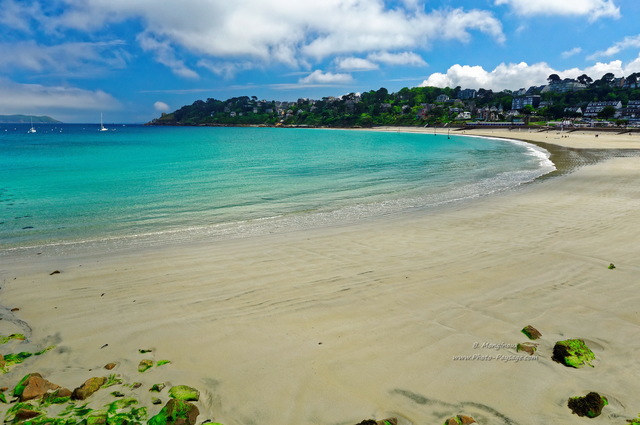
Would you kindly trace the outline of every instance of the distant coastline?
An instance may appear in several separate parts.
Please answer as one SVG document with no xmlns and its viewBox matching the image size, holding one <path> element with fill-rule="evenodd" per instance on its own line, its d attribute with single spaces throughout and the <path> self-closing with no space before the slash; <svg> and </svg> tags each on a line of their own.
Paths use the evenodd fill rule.
<svg viewBox="0 0 640 425">
<path fill-rule="evenodd" d="M 27 124 L 32 123 L 40 124 L 44 123 L 48 124 L 53 123 L 62 123 L 62 122 L 48 116 L 37 116 L 16 114 L 14 115 L 0 115 L 0 124 Z"/>
</svg>

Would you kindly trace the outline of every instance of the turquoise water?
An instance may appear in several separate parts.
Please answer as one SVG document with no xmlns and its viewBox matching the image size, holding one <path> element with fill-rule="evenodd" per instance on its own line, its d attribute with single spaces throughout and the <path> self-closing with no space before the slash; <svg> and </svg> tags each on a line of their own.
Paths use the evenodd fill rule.
<svg viewBox="0 0 640 425">
<path fill-rule="evenodd" d="M 97 125 L 39 125 L 35 134 L 27 134 L 28 125 L 1 125 L 0 130 L 0 251 L 28 247 L 51 247 L 105 241 L 123 245 L 145 241 L 240 235 L 345 222 L 485 195 L 517 186 L 553 170 L 546 152 L 527 144 L 461 136 L 310 129 L 168 127 L 116 126 L 105 132 L 97 132 Z"/>
</svg>

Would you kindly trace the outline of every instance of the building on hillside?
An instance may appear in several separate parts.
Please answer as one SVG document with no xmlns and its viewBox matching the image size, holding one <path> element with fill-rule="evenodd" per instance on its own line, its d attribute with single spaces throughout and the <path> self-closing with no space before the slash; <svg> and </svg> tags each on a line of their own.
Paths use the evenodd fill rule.
<svg viewBox="0 0 640 425">
<path fill-rule="evenodd" d="M 579 82 L 575 80 L 569 78 L 559 81 L 554 81 L 552 82 L 541 90 L 542 93 L 551 92 L 563 93 L 586 89 L 587 85 Z"/>
<path fill-rule="evenodd" d="M 622 108 L 622 104 L 621 101 L 603 101 L 599 102 L 590 102 L 585 109 L 583 115 L 586 118 L 594 118 L 606 107 L 612 107 L 618 110 Z"/>
<path fill-rule="evenodd" d="M 616 118 L 625 120 L 629 121 L 629 124 L 636 124 L 640 123 L 640 100 L 630 100 L 626 107 L 619 109 L 616 115 Z"/>
<path fill-rule="evenodd" d="M 569 115 L 567 116 L 578 115 L 583 115 L 583 113 L 582 108 L 578 107 L 568 107 L 564 109 L 565 114 Z"/>
<path fill-rule="evenodd" d="M 460 90 L 458 95 L 460 99 L 466 100 L 475 98 L 478 92 L 474 89 L 462 89 L 464 90 Z"/>
<path fill-rule="evenodd" d="M 443 103 L 448 101 L 450 97 L 444 94 L 441 94 L 437 96 L 436 99 L 437 102 L 441 102 Z"/>
<path fill-rule="evenodd" d="M 536 108 L 540 105 L 541 97 L 540 95 L 528 95 L 526 96 L 514 97 L 512 101 L 512 109 L 519 110 L 523 109 L 525 106 L 530 105 Z"/>
</svg>

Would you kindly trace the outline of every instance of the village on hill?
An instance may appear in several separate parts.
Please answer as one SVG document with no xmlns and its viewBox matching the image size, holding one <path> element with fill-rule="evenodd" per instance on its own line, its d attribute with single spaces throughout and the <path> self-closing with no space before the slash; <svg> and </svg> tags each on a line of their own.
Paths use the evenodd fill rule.
<svg viewBox="0 0 640 425">
<path fill-rule="evenodd" d="M 532 124 L 583 127 L 640 127 L 640 73 L 635 73 L 625 78 L 616 78 L 613 73 L 608 73 L 595 80 L 584 74 L 575 79 L 559 77 L 556 73 L 549 76 L 547 85 L 496 92 L 486 89 L 422 87 L 404 88 L 394 94 L 383 88 L 362 93 L 351 93 L 338 97 L 325 97 L 319 100 L 301 98 L 294 102 L 258 100 L 256 96 L 235 97 L 224 101 L 215 99 L 198 100 L 171 113 L 164 114 L 148 124 L 155 125 L 256 125 L 310 127 L 366 127 L 392 125 L 419 126 L 465 125 L 512 126 Z"/>
</svg>

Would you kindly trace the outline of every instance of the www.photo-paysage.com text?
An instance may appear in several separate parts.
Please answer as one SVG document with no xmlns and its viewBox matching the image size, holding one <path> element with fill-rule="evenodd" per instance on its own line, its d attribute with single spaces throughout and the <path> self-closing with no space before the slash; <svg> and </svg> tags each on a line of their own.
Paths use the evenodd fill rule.
<svg viewBox="0 0 640 425">
<path fill-rule="evenodd" d="M 471 355 L 459 355 L 453 356 L 453 361 L 494 361 L 494 360 L 506 362 L 536 361 L 540 358 L 538 356 L 520 355 L 492 355 L 475 354 Z"/>
</svg>

